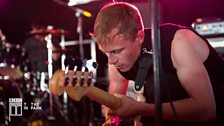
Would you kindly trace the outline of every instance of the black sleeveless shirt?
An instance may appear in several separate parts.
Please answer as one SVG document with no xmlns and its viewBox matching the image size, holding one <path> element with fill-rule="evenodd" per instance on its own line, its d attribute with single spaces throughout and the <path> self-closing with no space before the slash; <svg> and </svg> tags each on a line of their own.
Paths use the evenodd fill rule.
<svg viewBox="0 0 224 126">
<path fill-rule="evenodd" d="M 161 64 L 162 69 L 161 78 L 161 90 L 160 88 L 161 96 L 161 102 L 170 102 L 190 97 L 180 83 L 177 76 L 175 68 L 173 66 L 171 59 L 171 45 L 174 35 L 178 29 L 191 29 L 186 27 L 174 24 L 167 23 L 160 26 L 161 48 Z M 211 123 L 190 123 L 182 122 L 180 119 L 178 124 L 177 121 L 173 121 L 163 120 L 164 126 L 178 126 L 176 125 L 185 126 L 218 126 L 221 120 L 224 120 L 224 62 L 216 51 L 211 46 L 206 39 L 203 38 L 208 45 L 210 50 L 210 54 L 204 63 L 204 65 L 209 75 L 212 85 L 215 97 L 216 103 L 217 116 L 215 121 Z M 148 71 L 146 82 L 144 85 L 144 94 L 146 98 L 146 103 L 154 103 L 154 95 L 153 72 L 153 67 L 151 66 Z M 123 77 L 129 80 L 135 80 L 136 75 L 138 70 L 138 64 L 139 60 L 142 55 L 142 53 L 134 65 L 129 71 L 123 72 L 119 71 Z M 146 48 L 149 52 L 152 49 L 151 44 L 151 29 L 145 29 L 145 39 L 142 45 L 142 49 Z M 153 125 L 154 123 L 154 117 L 143 117 L 142 120 L 144 126 Z M 197 34 L 196 32 L 192 30 L 194 32 Z"/>
</svg>

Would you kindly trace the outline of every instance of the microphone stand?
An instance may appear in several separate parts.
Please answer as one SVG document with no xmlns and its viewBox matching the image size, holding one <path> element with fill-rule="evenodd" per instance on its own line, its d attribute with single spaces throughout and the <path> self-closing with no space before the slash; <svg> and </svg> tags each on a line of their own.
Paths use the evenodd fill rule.
<svg viewBox="0 0 224 126">
<path fill-rule="evenodd" d="M 53 49 L 52 40 L 52 35 L 50 32 L 46 37 L 46 39 L 45 37 L 47 43 L 48 57 L 48 79 L 50 80 L 52 76 L 53 74 L 53 68 L 52 53 L 52 47 Z M 51 93 L 49 93 L 49 97 L 50 111 L 50 116 L 48 117 L 50 120 L 54 120 L 55 119 L 53 115 L 53 97 Z M 48 26 L 47 30 L 48 29 L 49 30 L 53 29 L 53 26 Z M 50 86 L 50 81 L 48 82 L 48 86 Z"/>
<path fill-rule="evenodd" d="M 161 71 L 161 52 L 160 35 L 159 22 L 158 5 L 158 0 L 151 0 L 151 13 L 152 11 L 151 19 L 151 23 L 152 31 L 151 36 L 152 42 L 153 58 L 153 62 L 154 82 L 155 87 L 154 85 L 155 96 L 154 94 L 155 102 L 156 115 L 155 118 L 155 125 L 158 126 L 162 126 L 162 105 L 161 100 L 160 89 L 161 81 L 160 83 Z"/>
</svg>

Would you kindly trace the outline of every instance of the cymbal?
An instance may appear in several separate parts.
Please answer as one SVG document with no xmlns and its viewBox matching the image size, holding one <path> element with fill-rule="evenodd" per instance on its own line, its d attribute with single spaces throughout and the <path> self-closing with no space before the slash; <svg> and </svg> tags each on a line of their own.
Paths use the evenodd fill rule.
<svg viewBox="0 0 224 126">
<path fill-rule="evenodd" d="M 50 34 L 55 35 L 68 35 L 71 33 L 69 31 L 61 29 L 50 29 L 52 30 L 44 29 L 37 29 L 30 31 L 29 34 L 34 35 L 46 35 Z"/>
<path fill-rule="evenodd" d="M 7 67 L 0 67 L 0 75 L 3 76 L 8 76 L 10 80 L 11 79 L 21 79 L 23 76 L 23 74 L 20 70 L 6 66 Z"/>
</svg>

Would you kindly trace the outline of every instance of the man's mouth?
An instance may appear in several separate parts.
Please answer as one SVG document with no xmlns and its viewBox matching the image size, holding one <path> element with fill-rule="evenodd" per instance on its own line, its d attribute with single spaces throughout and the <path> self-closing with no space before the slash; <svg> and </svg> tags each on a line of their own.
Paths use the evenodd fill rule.
<svg viewBox="0 0 224 126">
<path fill-rule="evenodd" d="M 119 65 L 114 66 L 118 69 L 123 68 L 121 67 L 123 66 Z"/>
</svg>

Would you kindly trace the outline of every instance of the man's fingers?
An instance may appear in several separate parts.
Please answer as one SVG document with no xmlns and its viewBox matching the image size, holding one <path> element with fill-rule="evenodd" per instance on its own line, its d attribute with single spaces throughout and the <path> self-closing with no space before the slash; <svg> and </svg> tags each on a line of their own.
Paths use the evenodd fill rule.
<svg viewBox="0 0 224 126">
<path fill-rule="evenodd" d="M 113 126 L 115 124 L 112 124 L 112 122 L 110 118 L 108 118 L 103 124 L 102 126 Z"/>
<path fill-rule="evenodd" d="M 119 124 L 119 119 L 117 118 L 109 118 L 101 125 L 104 126 L 118 126 Z"/>
</svg>

